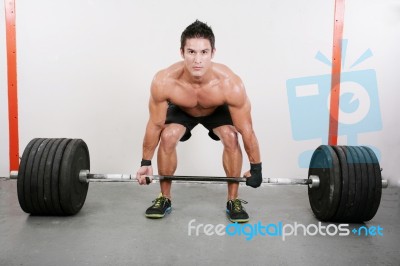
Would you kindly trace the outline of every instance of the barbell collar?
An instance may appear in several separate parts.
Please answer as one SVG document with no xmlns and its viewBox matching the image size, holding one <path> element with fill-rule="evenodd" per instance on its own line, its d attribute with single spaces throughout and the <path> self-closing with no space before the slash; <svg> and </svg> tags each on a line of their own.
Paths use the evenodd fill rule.
<svg viewBox="0 0 400 266">
<path fill-rule="evenodd" d="M 388 188 L 389 185 L 389 181 L 385 179 L 382 179 L 382 188 Z"/>
<path fill-rule="evenodd" d="M 17 179 L 18 177 L 18 171 L 11 171 L 10 173 L 10 177 L 8 178 L 13 179 Z"/>
<path fill-rule="evenodd" d="M 318 188 L 320 184 L 320 178 L 318 176 L 314 175 L 310 175 L 309 177 L 309 181 L 310 180 L 312 181 L 308 184 L 309 188 Z"/>
</svg>

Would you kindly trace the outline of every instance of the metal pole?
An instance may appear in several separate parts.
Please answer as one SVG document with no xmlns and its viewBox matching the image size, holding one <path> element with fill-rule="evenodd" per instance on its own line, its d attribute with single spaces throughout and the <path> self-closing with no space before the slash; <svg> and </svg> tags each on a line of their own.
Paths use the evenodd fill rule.
<svg viewBox="0 0 400 266">
<path fill-rule="evenodd" d="M 136 177 L 130 174 L 92 174 L 87 170 L 81 170 L 79 176 L 79 180 L 82 182 L 137 182 Z M 153 180 L 169 180 L 186 181 L 227 182 L 245 182 L 247 178 L 241 177 L 234 177 L 190 176 L 166 176 L 154 175 L 152 176 L 148 176 L 150 183 L 152 179 Z M 319 176 L 311 176 L 307 179 L 300 179 L 278 178 L 268 178 L 263 180 L 263 184 L 270 185 L 307 185 L 311 188 L 315 188 L 319 187 L 320 181 Z M 18 171 L 10 171 L 10 179 L 18 179 Z M 382 179 L 382 188 L 387 188 L 389 184 L 388 180 Z"/>
<path fill-rule="evenodd" d="M 211 182 L 246 182 L 246 177 L 229 177 L 207 176 L 186 176 L 182 175 L 176 176 L 171 176 L 153 175 L 151 176 L 146 176 L 151 180 L 163 180 L 186 181 Z M 81 170 L 79 177 L 82 182 L 137 182 L 136 177 L 132 175 L 128 174 L 92 174 L 87 170 Z M 312 187 L 317 187 L 319 184 L 319 179 L 316 175 L 309 179 L 300 179 L 278 178 L 268 178 L 263 180 L 262 184 L 281 185 L 309 185 Z"/>
</svg>

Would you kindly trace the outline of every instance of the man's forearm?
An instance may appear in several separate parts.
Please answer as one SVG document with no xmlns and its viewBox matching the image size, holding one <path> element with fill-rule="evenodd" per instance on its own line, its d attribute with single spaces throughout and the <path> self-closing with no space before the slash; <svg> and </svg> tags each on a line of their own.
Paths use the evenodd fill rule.
<svg viewBox="0 0 400 266">
<path fill-rule="evenodd" d="M 159 142 L 162 129 L 162 127 L 150 124 L 148 124 L 146 128 L 146 131 L 143 142 L 143 148 L 142 159 L 149 160 L 151 160 L 154 154 L 156 148 Z"/>
<path fill-rule="evenodd" d="M 243 132 L 242 136 L 244 147 L 249 159 L 250 163 L 260 163 L 261 161 L 260 151 L 258 141 L 254 131 L 250 131 L 252 132 Z"/>
</svg>

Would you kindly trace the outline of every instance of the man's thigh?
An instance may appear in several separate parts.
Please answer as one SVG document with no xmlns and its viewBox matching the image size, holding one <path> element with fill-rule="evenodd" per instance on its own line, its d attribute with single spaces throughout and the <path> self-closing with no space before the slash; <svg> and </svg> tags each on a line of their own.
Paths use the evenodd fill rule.
<svg viewBox="0 0 400 266">
<path fill-rule="evenodd" d="M 222 131 L 217 128 L 224 126 L 233 126 L 233 122 L 227 105 L 222 105 L 224 106 L 219 106 L 215 111 L 215 112 L 208 116 L 204 118 L 201 122 L 201 124 L 209 130 L 209 134 L 208 135 L 213 139 L 218 141 L 221 138 L 215 133 L 214 129 L 218 129 L 216 130 L 222 133 Z"/>
<path fill-rule="evenodd" d="M 169 104 L 167 112 L 167 115 L 165 123 L 167 127 L 168 126 L 174 124 L 178 124 L 182 126 L 186 129 L 180 140 L 180 141 L 184 141 L 188 140 L 191 136 L 191 130 L 199 123 L 197 119 L 193 117 L 190 116 L 181 110 L 179 107 L 172 104 Z M 175 126 L 171 128 L 176 128 L 176 126 Z"/>
</svg>

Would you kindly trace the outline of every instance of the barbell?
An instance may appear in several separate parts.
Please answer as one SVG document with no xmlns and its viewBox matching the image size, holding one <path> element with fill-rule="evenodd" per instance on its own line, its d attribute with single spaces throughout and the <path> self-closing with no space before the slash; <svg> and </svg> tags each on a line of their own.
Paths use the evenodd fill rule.
<svg viewBox="0 0 400 266">
<path fill-rule="evenodd" d="M 73 215 L 79 212 L 85 201 L 90 182 L 137 182 L 134 176 L 127 174 L 96 174 L 90 173 L 90 159 L 88 147 L 82 139 L 50 138 L 35 138 L 28 143 L 23 153 L 18 171 L 12 171 L 9 179 L 17 179 L 17 186 L 18 200 L 22 210 L 33 215 Z M 364 146 L 338 146 L 320 145 L 314 152 L 311 159 L 307 179 L 269 178 L 263 180 L 263 184 L 270 185 L 307 185 L 310 205 L 315 217 L 321 221 L 342 222 L 362 222 L 370 220 L 375 216 L 380 204 L 382 189 L 388 187 L 388 181 L 381 178 L 381 170 L 378 159 L 372 149 Z M 146 178 L 148 183 L 154 180 L 192 181 L 213 182 L 245 182 L 247 178 L 241 177 L 194 176 L 169 176 L 153 175 Z"/>
</svg>

